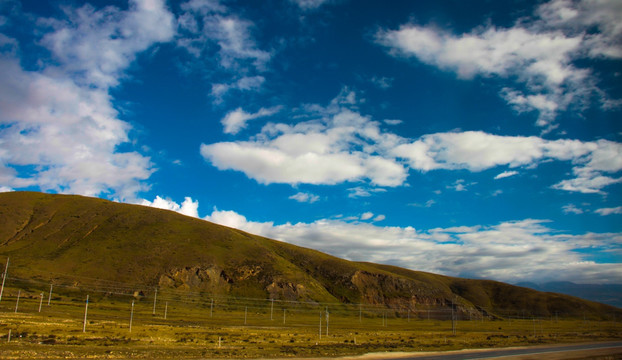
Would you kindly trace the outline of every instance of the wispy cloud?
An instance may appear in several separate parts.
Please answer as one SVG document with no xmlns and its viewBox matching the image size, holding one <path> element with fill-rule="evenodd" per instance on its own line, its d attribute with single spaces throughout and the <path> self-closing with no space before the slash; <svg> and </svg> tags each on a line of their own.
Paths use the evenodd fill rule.
<svg viewBox="0 0 622 360">
<path fill-rule="evenodd" d="M 577 207 L 573 204 L 568 204 L 564 206 L 563 205 L 562 209 L 565 214 L 583 214 L 584 212 L 585 211 Z"/>
<path fill-rule="evenodd" d="M 289 197 L 289 199 L 295 200 L 302 203 L 314 203 L 318 201 L 319 201 L 320 197 L 317 195 L 310 193 L 303 192 L 299 192 Z"/>
<path fill-rule="evenodd" d="M 615 214 L 622 214 L 622 206 L 618 206 L 620 207 L 606 208 L 601 208 L 594 211 L 602 216 L 605 216 Z"/>
<path fill-rule="evenodd" d="M 505 171 L 495 176 L 494 179 L 496 180 L 513 176 L 517 175 L 519 173 L 516 171 Z"/>
<path fill-rule="evenodd" d="M 275 107 L 267 108 L 262 108 L 254 113 L 249 113 L 245 111 L 241 108 L 238 108 L 226 114 L 226 115 L 221 121 L 224 128 L 224 132 L 230 134 L 236 134 L 247 126 L 247 122 L 258 118 L 271 116 L 279 112 L 282 108 L 280 105 Z"/>
<path fill-rule="evenodd" d="M 267 66 L 273 56 L 272 52 L 260 48 L 253 34 L 256 25 L 251 21 L 235 14 L 226 6 L 215 0 L 191 0 L 181 4 L 182 13 L 177 18 L 178 26 L 176 40 L 177 46 L 186 50 L 194 57 L 196 62 L 202 64 L 200 68 L 206 67 L 219 66 L 221 79 L 212 85 L 211 94 L 215 103 L 221 103 L 224 96 L 232 90 L 247 91 L 258 91 L 266 80 L 261 74 L 268 70 Z M 228 74 L 228 80 L 222 81 L 223 74 Z M 213 59 L 217 59 L 215 65 Z M 208 62 L 208 66 L 203 65 Z"/>
</svg>

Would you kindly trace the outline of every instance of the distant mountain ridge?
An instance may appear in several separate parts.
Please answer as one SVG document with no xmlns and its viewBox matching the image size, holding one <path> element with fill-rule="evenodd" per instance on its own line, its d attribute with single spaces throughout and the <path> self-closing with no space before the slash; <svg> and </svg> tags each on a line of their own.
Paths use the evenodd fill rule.
<svg viewBox="0 0 622 360">
<path fill-rule="evenodd" d="M 571 282 L 557 281 L 559 282 L 549 282 L 541 284 L 538 284 L 530 282 L 522 282 L 515 285 L 529 288 L 540 291 L 559 293 L 573 296 L 610 305 L 622 308 L 622 284 L 579 284 Z"/>
<path fill-rule="evenodd" d="M 165 210 L 73 195 L 56 195 L 31 192 L 0 193 L 0 262 L 3 269 L 6 257 L 10 256 L 10 275 L 44 282 L 65 281 L 68 273 L 74 285 L 85 282 L 136 284 L 149 292 L 155 287 L 208 292 L 217 295 L 270 299 L 298 300 L 331 303 L 372 304 L 402 311 L 437 306 L 446 307 L 455 305 L 459 312 L 502 317 L 506 314 L 523 312 L 546 317 L 555 314 L 570 317 L 608 318 L 613 314 L 622 319 L 622 309 L 566 295 L 547 293 L 494 281 L 462 279 L 377 264 L 347 261 L 317 251 L 262 237 Z"/>
</svg>

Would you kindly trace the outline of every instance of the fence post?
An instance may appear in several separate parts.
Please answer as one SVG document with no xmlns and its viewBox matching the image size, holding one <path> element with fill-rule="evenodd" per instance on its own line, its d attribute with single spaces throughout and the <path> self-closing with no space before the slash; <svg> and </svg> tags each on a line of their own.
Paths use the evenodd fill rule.
<svg viewBox="0 0 622 360">
<path fill-rule="evenodd" d="M 18 294 L 17 296 L 15 310 L 14 312 L 17 313 L 18 309 L 19 301 L 21 293 L 21 290 L 18 290 Z"/>
<path fill-rule="evenodd" d="M 321 341 L 322 331 L 322 312 L 320 309 L 319 318 L 319 338 Z"/>
<path fill-rule="evenodd" d="M 7 257 L 7 260 L 4 273 L 3 276 L 2 285 L 0 289 L 0 300 L 1 302 L 6 277 L 8 270 L 9 261 L 9 257 Z"/>
<path fill-rule="evenodd" d="M 129 332 L 133 331 L 132 330 L 133 315 L 134 309 L 134 300 L 132 300 L 131 307 L 131 313 L 129 327 Z"/>
<path fill-rule="evenodd" d="M 155 315 L 156 308 L 157 296 L 157 287 L 155 288 L 154 299 L 153 310 L 152 315 Z"/>
<path fill-rule="evenodd" d="M 85 309 L 83 325 L 83 333 L 85 333 L 87 320 L 88 305 L 89 301 L 89 295 L 87 295 Z"/>
</svg>

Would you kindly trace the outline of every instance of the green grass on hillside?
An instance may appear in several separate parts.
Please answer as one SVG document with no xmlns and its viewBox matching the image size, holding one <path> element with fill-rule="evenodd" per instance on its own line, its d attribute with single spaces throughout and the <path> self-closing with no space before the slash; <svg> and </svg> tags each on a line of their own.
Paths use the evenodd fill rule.
<svg viewBox="0 0 622 360">
<path fill-rule="evenodd" d="M 555 315 L 577 318 L 607 319 L 613 314 L 622 319 L 622 310 L 564 295 L 545 293 L 492 281 L 460 279 L 377 264 L 349 262 L 320 252 L 265 238 L 168 211 L 135 205 L 121 204 L 94 198 L 26 192 L 0 193 L 0 264 L 10 257 L 9 275 L 14 278 L 81 287 L 114 288 L 123 293 L 143 292 L 150 293 L 156 288 L 184 291 L 198 291 L 217 296 L 354 304 L 380 305 L 401 312 L 423 308 L 455 305 L 463 314 L 489 314 L 501 317 L 521 311 L 544 317 Z"/>
</svg>

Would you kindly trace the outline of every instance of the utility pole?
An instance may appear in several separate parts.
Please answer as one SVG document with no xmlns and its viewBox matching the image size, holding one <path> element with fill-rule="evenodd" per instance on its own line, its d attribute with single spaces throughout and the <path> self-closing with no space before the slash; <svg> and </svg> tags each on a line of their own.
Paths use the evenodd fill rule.
<svg viewBox="0 0 622 360">
<path fill-rule="evenodd" d="M 167 312 L 168 306 L 168 302 L 165 302 L 165 307 L 164 318 L 166 321 L 167 317 Z"/>
<path fill-rule="evenodd" d="M 44 294 L 45 293 L 41 292 L 40 297 L 40 303 L 38 311 L 39 313 L 41 312 L 42 304 Z"/>
<path fill-rule="evenodd" d="M 9 262 L 9 257 L 7 257 L 7 260 L 4 273 L 3 276 L 2 285 L 0 289 L 0 300 L 1 302 L 4 286 L 8 270 Z"/>
<path fill-rule="evenodd" d="M 53 287 L 53 283 L 52 285 L 51 283 L 50 288 L 48 299 L 48 304 L 46 305 L 50 306 L 51 299 Z"/>
</svg>

